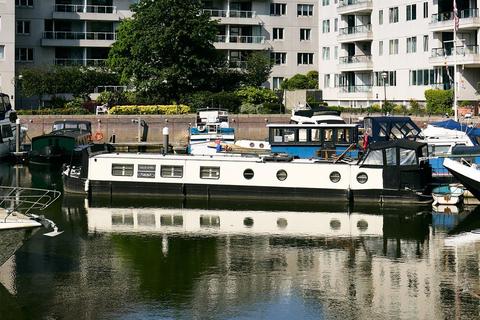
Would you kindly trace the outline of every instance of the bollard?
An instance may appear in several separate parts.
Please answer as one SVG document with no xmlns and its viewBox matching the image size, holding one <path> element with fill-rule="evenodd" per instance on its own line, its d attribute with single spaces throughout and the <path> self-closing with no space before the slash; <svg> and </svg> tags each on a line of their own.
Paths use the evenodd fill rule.
<svg viewBox="0 0 480 320">
<path fill-rule="evenodd" d="M 164 127 L 162 132 L 163 136 L 163 154 L 167 154 L 168 153 L 169 135 L 169 129 L 168 127 Z"/>
<path fill-rule="evenodd" d="M 20 120 L 19 118 L 16 119 L 16 123 L 15 128 L 16 128 L 15 139 L 15 151 L 16 153 L 20 152 L 20 133 L 21 129 Z"/>
</svg>

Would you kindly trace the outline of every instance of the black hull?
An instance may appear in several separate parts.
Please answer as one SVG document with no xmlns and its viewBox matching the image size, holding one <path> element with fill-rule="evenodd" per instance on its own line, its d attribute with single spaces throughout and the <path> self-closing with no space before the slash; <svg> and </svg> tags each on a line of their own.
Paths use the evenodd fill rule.
<svg viewBox="0 0 480 320">
<path fill-rule="evenodd" d="M 64 191 L 65 193 L 78 194 L 86 194 L 85 187 L 86 179 L 84 178 L 74 178 L 63 174 L 62 176 Z"/>
<path fill-rule="evenodd" d="M 23 228 L 21 229 L 16 229 L 0 230 L 0 266 L 4 264 L 23 244 L 26 241 L 40 228 Z"/>
<path fill-rule="evenodd" d="M 448 169 L 456 179 L 458 179 L 466 189 L 472 193 L 479 201 L 480 199 L 480 181 L 475 180 L 461 174 L 453 170 L 449 169 Z"/>
</svg>

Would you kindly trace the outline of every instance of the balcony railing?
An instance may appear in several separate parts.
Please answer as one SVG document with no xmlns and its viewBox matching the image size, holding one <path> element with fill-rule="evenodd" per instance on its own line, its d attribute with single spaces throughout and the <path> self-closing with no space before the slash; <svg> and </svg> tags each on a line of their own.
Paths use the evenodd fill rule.
<svg viewBox="0 0 480 320">
<path fill-rule="evenodd" d="M 372 2 L 372 0 L 340 0 L 338 6 L 340 8 L 352 5 L 369 4 L 373 3 Z"/>
<path fill-rule="evenodd" d="M 479 52 L 479 46 L 475 45 L 467 45 L 463 46 L 457 46 L 456 49 L 456 54 L 459 56 L 471 55 L 480 53 Z M 431 56 L 432 58 L 441 57 L 452 56 L 454 52 L 453 46 L 448 48 L 433 48 L 431 52 Z"/>
<path fill-rule="evenodd" d="M 454 16 L 453 12 L 443 12 L 445 13 L 433 14 L 432 17 L 432 23 L 436 23 L 440 22 L 453 20 Z M 467 9 L 459 11 L 459 17 L 460 19 L 469 18 L 474 18 L 479 17 L 479 10 L 477 9 Z"/>
<path fill-rule="evenodd" d="M 342 35 L 352 35 L 356 34 L 365 33 L 371 32 L 371 24 L 366 24 L 368 25 L 361 25 L 353 27 L 348 27 L 339 29 L 339 34 Z"/>
<path fill-rule="evenodd" d="M 65 4 L 56 4 L 55 7 L 55 12 L 76 13 L 94 13 L 111 14 L 116 13 L 117 10 L 115 6 L 88 5 Z"/>
<path fill-rule="evenodd" d="M 370 85 L 358 85 L 356 86 L 341 86 L 339 87 L 339 91 L 343 93 L 368 93 L 372 91 L 372 86 Z"/>
<path fill-rule="evenodd" d="M 238 43 L 257 44 L 263 44 L 265 41 L 265 36 L 235 36 L 217 35 L 217 42 L 226 43 Z"/>
<path fill-rule="evenodd" d="M 59 31 L 47 31 L 43 33 L 43 39 L 71 40 L 116 40 L 116 32 L 81 32 Z"/>
<path fill-rule="evenodd" d="M 354 56 L 350 56 L 340 57 L 339 59 L 339 63 L 342 64 L 347 64 L 364 63 L 368 63 L 372 61 L 372 56 L 370 55 L 358 55 Z"/>
<path fill-rule="evenodd" d="M 247 65 L 247 62 L 245 61 L 228 61 L 228 64 L 227 64 L 229 68 L 240 69 L 246 69 Z"/>
<path fill-rule="evenodd" d="M 225 18 L 229 17 L 234 18 L 252 18 L 256 16 L 256 12 L 254 11 L 249 11 L 229 10 L 208 9 L 203 9 L 203 13 L 207 13 L 212 17 L 216 17 Z"/>
<path fill-rule="evenodd" d="M 64 59 L 56 58 L 55 61 L 55 65 L 68 66 L 96 66 L 94 67 L 104 66 L 105 64 L 106 59 Z"/>
</svg>

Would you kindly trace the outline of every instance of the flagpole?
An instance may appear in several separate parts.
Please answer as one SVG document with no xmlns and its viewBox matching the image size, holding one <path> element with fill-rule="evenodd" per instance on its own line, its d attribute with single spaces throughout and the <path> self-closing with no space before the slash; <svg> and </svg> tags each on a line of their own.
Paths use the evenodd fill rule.
<svg viewBox="0 0 480 320">
<path fill-rule="evenodd" d="M 457 38 L 457 30 L 459 21 L 458 20 L 458 12 L 456 4 L 456 0 L 453 0 L 454 17 L 453 40 L 453 47 L 454 69 L 454 120 L 458 122 L 458 118 L 457 97 L 458 86 L 457 83 L 457 52 L 456 48 Z"/>
</svg>

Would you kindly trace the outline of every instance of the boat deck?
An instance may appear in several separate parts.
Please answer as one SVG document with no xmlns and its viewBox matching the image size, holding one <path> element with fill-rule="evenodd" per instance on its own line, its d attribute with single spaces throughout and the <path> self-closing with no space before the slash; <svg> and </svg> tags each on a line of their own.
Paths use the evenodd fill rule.
<svg viewBox="0 0 480 320">
<path fill-rule="evenodd" d="M 12 214 L 7 217 L 7 211 L 3 209 L 0 209 L 0 230 L 14 229 L 29 228 L 34 228 L 42 226 L 40 223 L 18 212 Z"/>
</svg>

